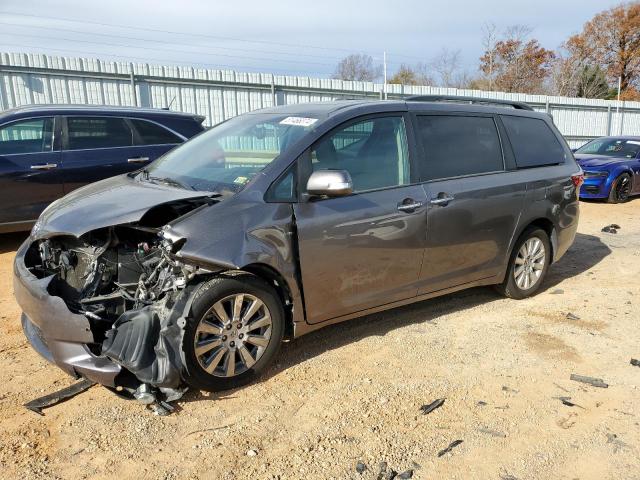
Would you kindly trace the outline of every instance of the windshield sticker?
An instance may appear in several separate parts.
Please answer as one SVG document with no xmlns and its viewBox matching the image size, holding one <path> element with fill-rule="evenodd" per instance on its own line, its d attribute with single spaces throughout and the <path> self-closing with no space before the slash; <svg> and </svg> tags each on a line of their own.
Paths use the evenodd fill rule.
<svg viewBox="0 0 640 480">
<path fill-rule="evenodd" d="M 243 176 L 238 176 L 233 182 L 233 183 L 242 185 L 246 184 L 249 180 L 247 177 Z"/>
<path fill-rule="evenodd" d="M 316 123 L 318 119 L 314 118 L 296 117 L 288 117 L 278 123 L 282 125 L 290 125 L 297 126 L 308 127 Z"/>
</svg>

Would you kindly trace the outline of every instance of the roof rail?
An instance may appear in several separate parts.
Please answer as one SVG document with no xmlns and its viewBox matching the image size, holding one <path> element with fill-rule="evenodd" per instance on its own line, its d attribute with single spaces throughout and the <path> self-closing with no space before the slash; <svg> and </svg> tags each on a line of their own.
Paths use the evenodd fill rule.
<svg viewBox="0 0 640 480">
<path fill-rule="evenodd" d="M 492 105 L 507 106 L 515 109 L 522 110 L 535 111 L 528 103 L 498 99 L 478 97 L 460 96 L 434 95 L 420 95 L 418 96 L 410 96 L 403 99 L 409 101 L 432 102 L 441 102 L 460 103 L 479 104 Z"/>
</svg>

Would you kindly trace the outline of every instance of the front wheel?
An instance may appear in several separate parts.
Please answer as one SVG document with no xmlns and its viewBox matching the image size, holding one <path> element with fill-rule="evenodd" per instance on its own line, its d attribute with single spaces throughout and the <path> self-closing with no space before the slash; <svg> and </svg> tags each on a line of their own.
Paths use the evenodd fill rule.
<svg viewBox="0 0 640 480">
<path fill-rule="evenodd" d="M 612 184 L 608 200 L 609 203 L 621 203 L 626 202 L 629 198 L 631 191 L 632 180 L 631 176 L 627 173 L 623 173 L 616 178 Z"/>
<path fill-rule="evenodd" d="M 260 278 L 250 274 L 221 275 L 208 282 L 199 290 L 192 304 L 191 313 L 186 325 L 182 344 L 185 381 L 191 386 L 202 390 L 216 391 L 239 387 L 251 381 L 270 364 L 279 349 L 284 333 L 284 314 L 282 304 L 275 290 Z"/>
<path fill-rule="evenodd" d="M 551 251 L 549 238 L 546 232 L 540 228 L 530 227 L 521 235 L 515 245 L 511 255 L 505 280 L 497 287 L 498 291 L 509 298 L 522 299 L 529 297 L 538 291 L 544 279 L 551 260 Z"/>
</svg>

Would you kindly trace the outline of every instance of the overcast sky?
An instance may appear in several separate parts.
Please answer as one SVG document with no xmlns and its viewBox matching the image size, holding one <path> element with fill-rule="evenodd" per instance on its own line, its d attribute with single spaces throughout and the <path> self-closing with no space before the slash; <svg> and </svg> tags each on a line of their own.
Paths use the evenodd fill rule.
<svg viewBox="0 0 640 480">
<path fill-rule="evenodd" d="M 461 51 L 462 66 L 473 75 L 476 71 L 481 52 L 482 23 L 491 21 L 501 30 L 513 24 L 527 24 L 544 47 L 554 49 L 570 35 L 581 30 L 582 25 L 596 13 L 619 3 L 607 0 L 538 0 L 534 1 L 502 0 L 457 1 L 405 0 L 319 0 L 314 1 L 288 0 L 138 0 L 0 0 L 0 52 L 33 52 L 139 62 L 196 65 L 203 67 L 330 77 L 339 59 L 352 52 L 368 53 L 381 63 L 383 50 L 387 52 L 390 73 L 396 70 L 400 63 L 428 62 L 444 48 Z"/>
</svg>

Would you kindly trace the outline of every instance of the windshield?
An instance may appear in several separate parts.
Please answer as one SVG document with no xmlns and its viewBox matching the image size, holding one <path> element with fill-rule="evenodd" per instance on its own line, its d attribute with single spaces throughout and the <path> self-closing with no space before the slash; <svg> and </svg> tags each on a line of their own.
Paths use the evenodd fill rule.
<svg viewBox="0 0 640 480">
<path fill-rule="evenodd" d="M 640 140 L 624 139 L 596 139 L 579 148 L 575 153 L 578 154 L 594 154 L 606 156 L 617 157 L 635 158 L 640 150 Z"/>
<path fill-rule="evenodd" d="M 146 181 L 159 182 L 190 189 L 223 193 L 237 193 L 259 172 L 281 154 L 287 147 L 292 145 L 312 128 L 318 120 L 314 118 L 293 117 L 282 114 L 250 114 L 236 117 L 213 128 L 195 137 L 152 163 L 143 173 L 141 178 Z"/>
</svg>

